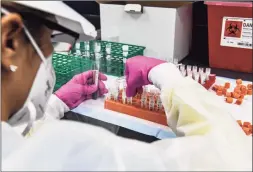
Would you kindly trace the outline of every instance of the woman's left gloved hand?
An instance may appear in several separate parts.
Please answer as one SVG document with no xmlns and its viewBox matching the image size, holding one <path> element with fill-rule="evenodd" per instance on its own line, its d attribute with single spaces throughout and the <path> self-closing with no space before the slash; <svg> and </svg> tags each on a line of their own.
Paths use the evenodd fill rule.
<svg viewBox="0 0 253 172">
<path fill-rule="evenodd" d="M 88 71 L 77 75 L 72 78 L 69 82 L 64 85 L 58 90 L 54 94 L 60 99 L 71 109 L 75 108 L 76 107 L 81 103 L 86 100 L 91 98 L 93 93 L 95 93 L 98 89 L 99 93 L 99 97 L 107 93 L 108 91 L 105 86 L 106 85 L 102 82 L 107 80 L 107 78 L 104 74 L 100 73 L 99 76 L 98 88 L 97 86 L 93 84 L 93 71 Z"/>
</svg>

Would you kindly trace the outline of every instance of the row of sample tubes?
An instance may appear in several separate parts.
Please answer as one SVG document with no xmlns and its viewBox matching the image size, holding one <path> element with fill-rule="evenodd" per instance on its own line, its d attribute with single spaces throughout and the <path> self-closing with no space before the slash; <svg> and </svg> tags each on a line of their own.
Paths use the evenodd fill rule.
<svg viewBox="0 0 253 172">
<path fill-rule="evenodd" d="M 171 63 L 175 64 L 177 66 L 179 62 L 177 58 L 172 59 L 174 60 L 169 59 L 168 62 Z"/>
<path fill-rule="evenodd" d="M 141 108 L 147 108 L 151 111 L 158 111 L 163 110 L 163 107 L 162 102 L 160 97 L 160 93 L 158 89 L 152 89 L 148 90 L 148 86 L 143 86 L 143 93 L 141 95 Z"/>
<path fill-rule="evenodd" d="M 90 43 L 91 42 L 87 41 L 85 42 L 84 43 L 84 54 L 81 53 L 80 48 L 80 43 L 76 43 L 75 47 L 76 51 L 76 55 L 85 56 L 89 57 L 90 55 Z M 99 42 L 94 42 L 94 53 L 96 58 L 100 58 L 101 56 L 101 43 Z M 122 45 L 122 51 L 123 61 L 125 61 L 127 56 L 128 56 L 129 46 L 127 45 Z M 111 43 L 107 43 L 105 46 L 106 58 L 110 58 L 111 54 Z"/>
<path fill-rule="evenodd" d="M 179 67 L 179 69 L 181 73 L 184 77 L 189 77 L 202 84 L 206 83 L 204 82 L 208 80 L 209 80 L 209 76 L 211 73 L 211 68 L 206 68 L 194 66 L 188 65 L 185 66 L 184 64 L 180 64 Z"/>
<path fill-rule="evenodd" d="M 163 110 L 163 107 L 162 102 L 160 97 L 160 93 L 158 89 L 148 89 L 148 86 L 143 86 L 143 91 L 141 95 L 136 95 L 135 99 L 136 98 L 139 97 L 140 99 L 140 107 L 143 108 L 148 109 L 152 111 L 158 111 Z M 114 87 L 111 87 L 107 96 L 107 99 L 117 101 L 121 101 L 121 103 L 135 106 L 135 103 L 137 102 L 134 102 L 132 97 L 127 97 L 126 94 L 126 83 L 125 79 L 119 78 L 121 79 L 116 80 Z M 120 94 L 121 92 L 121 96 Z"/>
</svg>

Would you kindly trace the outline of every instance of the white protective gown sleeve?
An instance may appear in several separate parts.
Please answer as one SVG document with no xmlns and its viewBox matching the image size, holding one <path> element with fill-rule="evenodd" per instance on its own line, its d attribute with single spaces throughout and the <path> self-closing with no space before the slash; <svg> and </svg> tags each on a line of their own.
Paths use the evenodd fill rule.
<svg viewBox="0 0 253 172">
<path fill-rule="evenodd" d="M 23 144 L 21 148 L 15 151 L 2 162 L 3 170 L 9 170 L 36 171 L 40 170 L 61 171 L 86 171 L 94 170 L 111 171 L 115 170 L 128 171 L 134 170 L 151 171 L 164 170 L 162 171 L 202 170 L 215 171 L 219 170 L 234 171 L 252 171 L 252 157 L 251 138 L 246 136 L 239 126 L 227 111 L 223 107 L 224 102 L 219 100 L 200 85 L 189 79 L 182 78 L 179 72 L 175 66 L 166 63 L 158 66 L 152 69 L 149 74 L 149 79 L 162 90 L 162 100 L 165 108 L 169 126 L 181 137 L 158 141 L 150 144 L 118 137 L 106 130 L 102 128 L 76 122 L 54 120 L 44 124 L 38 131 Z"/>
<path fill-rule="evenodd" d="M 63 118 L 64 114 L 65 113 L 69 111 L 70 110 L 68 106 L 61 100 L 56 96 L 57 95 L 52 94 L 48 102 L 47 107 L 45 112 L 45 114 L 46 112 L 45 117 L 51 119 L 59 119 Z"/>
</svg>

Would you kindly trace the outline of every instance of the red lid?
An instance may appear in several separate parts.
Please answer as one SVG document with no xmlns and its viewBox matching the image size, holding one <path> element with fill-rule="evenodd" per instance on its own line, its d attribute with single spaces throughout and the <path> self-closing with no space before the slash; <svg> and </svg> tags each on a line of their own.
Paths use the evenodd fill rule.
<svg viewBox="0 0 253 172">
<path fill-rule="evenodd" d="M 252 2 L 230 2 L 216 1 L 206 1 L 205 4 L 210 5 L 224 6 L 228 6 L 243 7 L 252 7 Z"/>
</svg>

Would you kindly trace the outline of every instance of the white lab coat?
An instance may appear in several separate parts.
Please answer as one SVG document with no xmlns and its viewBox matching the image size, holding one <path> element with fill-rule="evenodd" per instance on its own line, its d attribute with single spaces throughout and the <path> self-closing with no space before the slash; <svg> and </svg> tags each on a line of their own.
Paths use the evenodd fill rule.
<svg viewBox="0 0 253 172">
<path fill-rule="evenodd" d="M 122 170 L 126 171 L 135 170 L 151 171 L 162 170 L 166 171 L 179 170 L 202 170 L 217 171 L 215 170 L 239 171 L 252 170 L 252 144 L 251 137 L 247 137 L 240 127 L 227 111 L 224 107 L 224 102 L 220 100 L 214 95 L 206 91 L 202 86 L 187 78 L 182 78 L 176 67 L 166 63 L 158 66 L 152 69 L 149 74 L 149 79 L 162 90 L 162 100 L 165 108 L 169 126 L 181 137 L 170 139 L 166 139 L 149 144 L 138 141 L 118 137 L 106 130 L 101 128 L 77 122 L 53 120 L 48 120 L 38 127 L 37 131 L 30 137 L 25 139 L 20 136 L 6 123 L 2 123 L 3 135 L 3 150 L 2 170 L 43 171 L 41 170 L 73 171 L 98 170 L 105 171 Z M 49 108 L 48 112 L 55 111 L 53 117 L 58 118 L 59 116 L 55 114 L 62 114 L 68 108 L 54 96 L 49 104 L 54 108 Z"/>
</svg>

